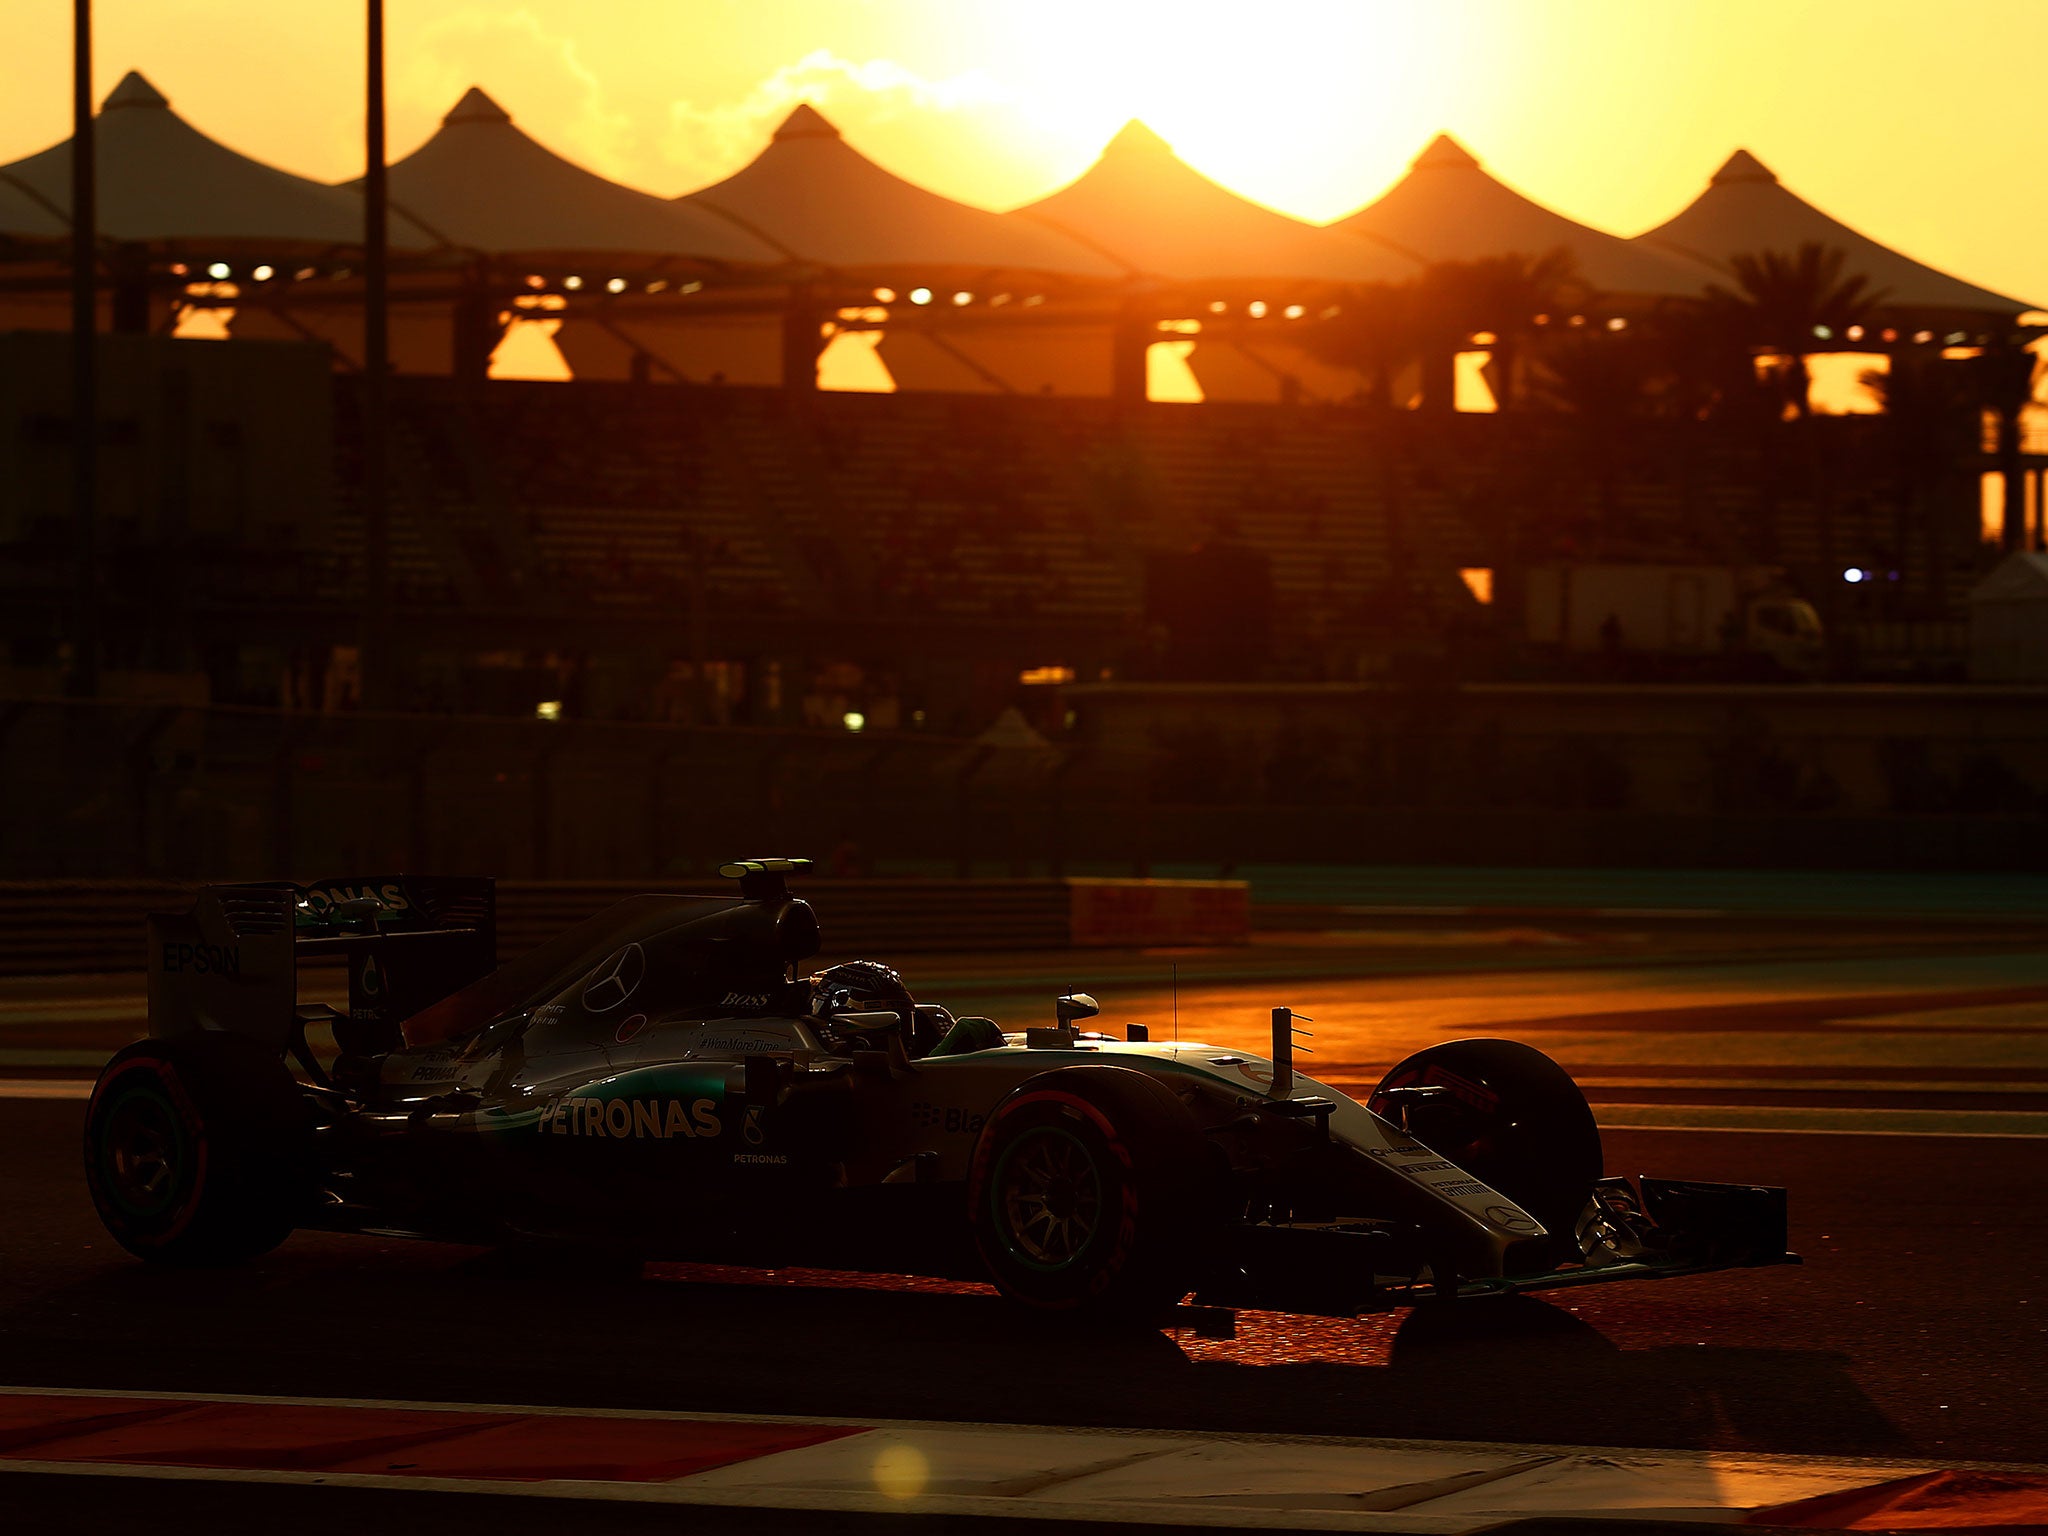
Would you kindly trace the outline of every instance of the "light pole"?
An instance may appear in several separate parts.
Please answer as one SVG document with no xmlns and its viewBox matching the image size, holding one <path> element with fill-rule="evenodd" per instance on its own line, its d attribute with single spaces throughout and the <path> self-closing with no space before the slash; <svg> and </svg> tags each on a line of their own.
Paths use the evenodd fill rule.
<svg viewBox="0 0 2048 1536">
<path fill-rule="evenodd" d="M 385 704 L 392 694 L 387 637 L 390 623 L 387 423 L 388 338 L 386 265 L 388 234 L 383 0 L 367 0 L 366 53 L 366 172 L 364 180 L 364 375 L 362 399 L 360 491 L 365 532 L 365 607 L 359 653 L 362 703 Z"/>
<path fill-rule="evenodd" d="M 73 128 L 71 170 L 72 270 L 72 514 L 74 545 L 73 657 L 66 688 L 73 697 L 95 697 L 99 689 L 99 629 L 96 547 L 97 381 L 96 377 L 97 283 L 96 152 L 92 104 L 92 0 L 74 0 Z"/>
</svg>

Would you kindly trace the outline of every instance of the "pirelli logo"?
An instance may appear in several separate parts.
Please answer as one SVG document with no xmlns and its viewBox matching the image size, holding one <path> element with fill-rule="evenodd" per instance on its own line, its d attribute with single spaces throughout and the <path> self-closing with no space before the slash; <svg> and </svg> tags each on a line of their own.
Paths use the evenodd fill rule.
<svg viewBox="0 0 2048 1536">
<path fill-rule="evenodd" d="M 716 1100 L 705 1098 L 688 1101 L 675 1098 L 605 1100 L 592 1097 L 565 1097 L 543 1111 L 538 1125 L 544 1134 L 620 1140 L 658 1140 L 716 1137 L 723 1131 Z"/>
</svg>

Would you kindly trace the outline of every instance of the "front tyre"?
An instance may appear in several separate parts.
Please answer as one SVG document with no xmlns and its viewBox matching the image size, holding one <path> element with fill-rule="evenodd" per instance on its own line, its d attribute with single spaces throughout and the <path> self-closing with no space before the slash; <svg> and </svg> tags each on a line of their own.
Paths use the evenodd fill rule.
<svg viewBox="0 0 2048 1536">
<path fill-rule="evenodd" d="M 1048 1072 L 1021 1085 L 995 1108 L 977 1145 L 968 1185 L 969 1213 L 977 1250 L 991 1277 L 1004 1295 L 1036 1310 L 1114 1316 L 1138 1315 L 1176 1303 L 1192 1286 L 1212 1203 L 1211 1150 L 1187 1108 L 1157 1081 L 1135 1070 L 1113 1067 L 1073 1067 Z"/>
<path fill-rule="evenodd" d="M 1388 1072 L 1366 1103 L 1374 1113 L 1404 1124 L 1422 1143 L 1518 1205 L 1551 1233 L 1554 1260 L 1576 1259 L 1576 1228 L 1604 1168 L 1598 1125 L 1582 1093 L 1566 1071 L 1541 1051 L 1517 1041 L 1479 1038 L 1438 1044 L 1411 1055 Z M 1439 1087 L 1444 1093 L 1405 1113 L 1387 1089 Z"/>
<path fill-rule="evenodd" d="M 303 1096 L 278 1057 L 244 1036 L 207 1032 L 171 1039 L 148 1039 L 125 1047 L 102 1070 L 88 1106 L 84 1136 L 85 1173 L 95 1208 L 108 1231 L 127 1251 L 148 1262 L 179 1266 L 213 1266 L 239 1262 L 275 1248 L 291 1230 L 310 1189 L 311 1119 Z"/>
</svg>

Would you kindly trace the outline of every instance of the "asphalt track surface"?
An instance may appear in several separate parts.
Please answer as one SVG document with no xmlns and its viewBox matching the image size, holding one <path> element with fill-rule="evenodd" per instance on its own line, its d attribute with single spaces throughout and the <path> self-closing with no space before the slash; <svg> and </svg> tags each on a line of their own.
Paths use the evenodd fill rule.
<svg viewBox="0 0 2048 1536">
<path fill-rule="evenodd" d="M 36 1385 L 1203 1429 L 2048 1462 L 2048 954 L 2020 945 L 1974 946 L 1962 939 L 1726 933 L 1678 940 L 1491 930 L 1415 936 L 1299 933 L 1243 953 L 952 960 L 918 968 L 921 994 L 1021 1024 L 1066 982 L 1095 986 L 1112 1028 L 1130 1017 L 1226 1045 L 1258 1046 L 1276 1002 L 1315 1017 L 1316 1076 L 1364 1086 L 1408 1049 L 1463 1034 L 1510 1034 L 1551 1051 L 1584 1082 L 1604 1125 L 1609 1170 L 1785 1184 L 1792 1190 L 1793 1240 L 1806 1265 L 1339 1321 L 1245 1312 L 1231 1341 L 1162 1332 L 1103 1334 L 1027 1319 L 977 1288 L 875 1278 L 664 1267 L 624 1276 L 576 1253 L 543 1263 L 448 1246 L 307 1234 L 240 1271 L 147 1272 L 111 1244 L 90 1213 L 78 1165 L 81 1066 L 133 1031 L 135 994 L 126 982 L 17 987 L 0 1011 L 0 1374 L 0 1381 Z"/>
</svg>

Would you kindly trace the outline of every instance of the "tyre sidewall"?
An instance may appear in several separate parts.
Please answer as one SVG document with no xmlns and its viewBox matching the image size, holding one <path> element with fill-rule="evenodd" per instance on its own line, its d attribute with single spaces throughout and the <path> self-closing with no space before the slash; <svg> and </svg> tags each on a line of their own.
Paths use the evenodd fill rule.
<svg viewBox="0 0 2048 1536">
<path fill-rule="evenodd" d="M 1510 1040 L 1476 1039 L 1445 1043 L 1413 1054 L 1389 1071 L 1367 1103 L 1371 1108 L 1382 1089 L 1433 1085 L 1447 1087 L 1486 1126 L 1488 1145 L 1484 1151 L 1425 1143 L 1520 1206 L 1544 1225 L 1560 1249 L 1575 1249 L 1576 1224 L 1603 1170 L 1598 1125 L 1581 1091 L 1562 1067 L 1534 1047 Z"/>
<path fill-rule="evenodd" d="M 104 1226 L 115 1239 L 140 1258 L 170 1264 L 203 1265 L 237 1262 L 277 1246 L 300 1216 L 312 1188 L 310 1116 L 303 1096 L 280 1061 L 254 1042 L 238 1036 L 211 1033 L 177 1039 L 140 1041 L 118 1053 L 103 1071 L 89 1101 L 84 1132 L 84 1160 L 89 1190 Z M 165 1197 L 140 1206 L 125 1193 L 115 1170 L 110 1133 L 117 1132 L 123 1112 L 153 1115 L 176 1133 Z"/>
<path fill-rule="evenodd" d="M 85 1164 L 89 1190 L 104 1226 L 130 1251 L 145 1256 L 175 1247 L 203 1204 L 211 1151 L 204 1121 L 174 1067 L 158 1052 L 133 1052 L 131 1048 L 109 1064 L 96 1084 L 87 1111 Z M 172 1131 L 167 1186 L 161 1199 L 141 1203 L 129 1198 L 114 1168 L 115 1149 L 108 1139 L 122 1117 L 138 1111 L 153 1116 Z"/>
<path fill-rule="evenodd" d="M 1199 1229 L 1202 1141 L 1186 1111 L 1159 1085 L 1129 1069 L 1060 1070 L 1024 1084 L 996 1107 L 977 1145 L 968 1185 L 969 1214 L 977 1250 L 992 1279 L 1006 1295 L 1037 1310 L 1115 1315 L 1171 1305 L 1187 1292 L 1189 1266 Z M 1095 1232 L 1073 1258 L 1053 1269 L 1032 1262 L 1009 1239 L 1000 1175 L 1006 1158 L 1031 1132 L 1058 1131 L 1086 1149 L 1099 1186 L 1100 1214 Z"/>
</svg>

